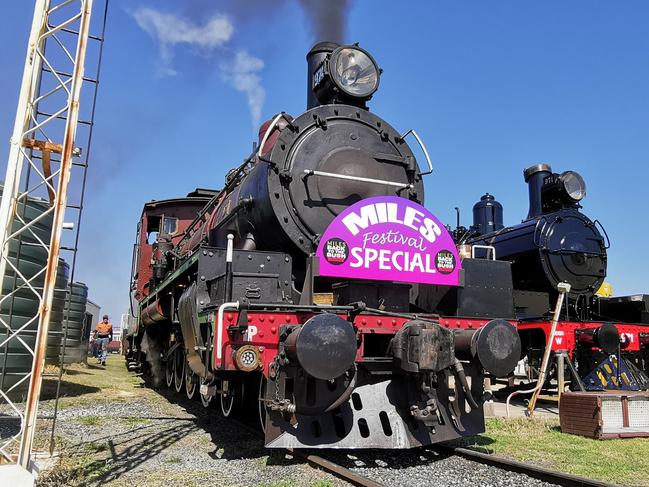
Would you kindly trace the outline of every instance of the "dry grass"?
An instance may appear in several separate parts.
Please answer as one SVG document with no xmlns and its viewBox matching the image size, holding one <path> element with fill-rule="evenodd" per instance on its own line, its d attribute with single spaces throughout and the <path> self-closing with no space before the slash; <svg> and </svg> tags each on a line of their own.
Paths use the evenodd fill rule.
<svg viewBox="0 0 649 487">
<path fill-rule="evenodd" d="M 143 399 L 157 401 L 162 404 L 167 403 L 159 395 L 150 389 L 143 387 L 142 380 L 134 374 L 128 373 L 122 356 L 110 355 L 106 366 L 97 365 L 95 359 L 89 358 L 89 365 L 74 364 L 67 367 L 62 378 L 59 407 L 61 409 L 89 405 L 100 405 L 105 403 L 126 402 L 136 399 Z M 56 383 L 55 378 L 44 380 L 41 401 L 52 399 L 55 393 Z"/>
<path fill-rule="evenodd" d="M 516 460 L 535 463 L 542 466 L 585 477 L 613 483 L 636 486 L 649 486 L 649 439 L 638 438 L 630 439 L 596 440 L 560 432 L 558 420 L 514 418 L 510 419 L 488 419 L 486 433 L 477 437 L 467 438 L 463 443 L 468 446 L 487 448 L 496 454 Z"/>
<path fill-rule="evenodd" d="M 636 486 L 649 486 L 649 439 L 596 440 L 560 433 L 558 420 L 517 418 L 513 419 L 487 419 L 487 430 L 485 434 L 463 440 L 463 445 L 489 449 L 499 455 L 522 461 L 531 462 L 560 471 L 608 482 Z M 169 407 L 167 401 L 153 390 L 142 387 L 142 380 L 135 375 L 127 373 L 121 357 L 111 356 L 105 368 L 92 363 L 88 366 L 78 365 L 71 366 L 63 376 L 61 407 L 65 408 L 115 402 L 125 402 L 136 399 L 156 402 L 162 408 Z M 81 485 L 101 479 L 109 469 L 107 462 L 109 454 L 105 443 L 90 443 L 81 455 L 65 458 L 50 472 L 42 485 Z M 143 418 L 123 418 L 133 428 L 145 426 L 150 422 Z M 94 424 L 97 416 L 88 416 L 80 421 Z M 164 479 L 162 474 L 160 478 L 150 478 L 151 486 Z M 289 487 L 290 483 L 268 484 L 274 487 Z M 56 443 L 65 450 L 64 442 L 61 437 Z M 176 457 L 170 457 L 167 461 L 171 464 L 177 461 Z M 110 485 L 121 485 L 121 481 L 113 481 Z M 313 487 L 328 487 L 326 482 Z M 208 436 L 200 440 L 210 441 Z M 101 425 L 87 424 L 92 427 Z M 166 480 L 170 480 L 168 472 Z"/>
</svg>

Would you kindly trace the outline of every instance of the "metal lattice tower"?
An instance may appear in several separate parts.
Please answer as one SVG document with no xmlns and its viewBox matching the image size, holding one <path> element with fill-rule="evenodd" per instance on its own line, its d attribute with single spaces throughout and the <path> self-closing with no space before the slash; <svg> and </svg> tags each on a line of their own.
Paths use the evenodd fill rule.
<svg viewBox="0 0 649 487">
<path fill-rule="evenodd" d="M 19 432 L 0 439 L 0 462 L 17 463 L 29 470 L 40 395 L 50 319 L 59 255 L 67 252 L 71 265 L 71 280 L 74 273 L 94 116 L 108 0 L 36 0 L 32 24 L 0 207 L 0 284 L 11 273 L 14 286 L 4 293 L 0 287 L 0 305 L 11 302 L 20 293 L 34 295 L 40 304 L 35 315 L 19 326 L 12 322 L 10 310 L 8 319 L 0 317 L 0 351 L 9 345 L 21 347 L 33 357 L 32 368 L 7 388 L 0 384 L 0 414 L 20 421 Z M 30 278 L 20 272 L 19 258 L 11 258 L 9 250 L 10 244 L 19 247 L 37 247 L 47 252 L 47 264 Z M 46 210 L 36 218 L 27 220 L 24 214 L 28 201 L 39 201 Z M 40 238 L 34 226 L 46 219 L 52 219 L 52 228 L 49 240 Z M 34 347 L 20 336 L 23 332 L 37 323 Z M 29 384 L 25 403 L 14 398 L 16 389 Z M 94 4 L 104 4 L 99 13 L 92 16 Z M 100 35 L 90 34 L 96 25 Z"/>
</svg>

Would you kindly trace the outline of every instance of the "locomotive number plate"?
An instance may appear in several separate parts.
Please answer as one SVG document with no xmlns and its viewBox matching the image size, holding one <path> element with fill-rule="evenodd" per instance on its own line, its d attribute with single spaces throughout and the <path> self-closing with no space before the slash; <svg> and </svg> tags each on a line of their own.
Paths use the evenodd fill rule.
<svg viewBox="0 0 649 487">
<path fill-rule="evenodd" d="M 313 83 L 312 87 L 315 88 L 321 83 L 325 76 L 325 74 L 324 63 L 322 63 L 315 71 L 313 75 Z"/>
</svg>

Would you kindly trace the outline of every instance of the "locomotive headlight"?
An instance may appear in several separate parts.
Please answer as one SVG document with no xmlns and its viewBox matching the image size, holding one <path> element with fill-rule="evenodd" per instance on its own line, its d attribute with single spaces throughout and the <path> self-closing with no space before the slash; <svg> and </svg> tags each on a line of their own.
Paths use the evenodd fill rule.
<svg viewBox="0 0 649 487">
<path fill-rule="evenodd" d="M 559 178 L 565 193 L 569 198 L 575 202 L 581 201 L 586 196 L 586 185 L 584 180 L 577 172 L 571 171 L 566 171 L 561 174 Z"/>
<path fill-rule="evenodd" d="M 364 50 L 356 46 L 342 46 L 333 52 L 329 61 L 329 65 L 330 75 L 336 86 L 346 95 L 356 98 L 368 98 L 378 89 L 380 72 L 376 63 L 372 57 Z"/>
</svg>

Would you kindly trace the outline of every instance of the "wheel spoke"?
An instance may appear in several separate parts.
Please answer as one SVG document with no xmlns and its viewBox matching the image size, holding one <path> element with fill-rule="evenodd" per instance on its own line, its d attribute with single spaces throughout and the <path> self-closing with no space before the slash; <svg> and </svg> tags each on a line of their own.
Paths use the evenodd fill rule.
<svg viewBox="0 0 649 487">
<path fill-rule="evenodd" d="M 207 408 L 210 404 L 213 396 L 207 395 L 199 394 L 200 396 L 201 402 L 204 407 Z M 207 382 L 210 382 L 205 379 L 201 378 L 200 381 L 200 386 L 205 385 L 209 383 Z"/>
<path fill-rule="evenodd" d="M 175 367 L 175 352 L 167 357 L 165 368 L 165 374 L 166 384 L 168 388 L 172 387 L 174 381 Z"/>
<path fill-rule="evenodd" d="M 222 388 L 224 392 L 220 394 L 221 409 L 224 416 L 228 417 L 231 415 L 234 408 L 236 390 L 232 386 L 231 381 L 222 381 Z M 227 393 L 225 392 L 227 389 Z"/>
<path fill-rule="evenodd" d="M 174 383 L 176 392 L 181 392 L 183 388 L 184 384 L 185 374 L 185 369 L 186 363 L 184 350 L 180 346 L 176 351 L 175 369 L 174 374 L 175 378 Z"/>
<path fill-rule="evenodd" d="M 197 386 L 196 375 L 188 364 L 185 365 L 186 370 L 185 379 L 185 389 L 186 395 L 190 400 L 194 398 Z"/>
<path fill-rule="evenodd" d="M 259 417 L 260 425 L 262 432 L 265 432 L 265 426 L 266 422 L 267 414 L 265 403 L 266 391 L 267 380 L 263 374 L 261 374 L 259 383 L 258 406 Z"/>
</svg>

